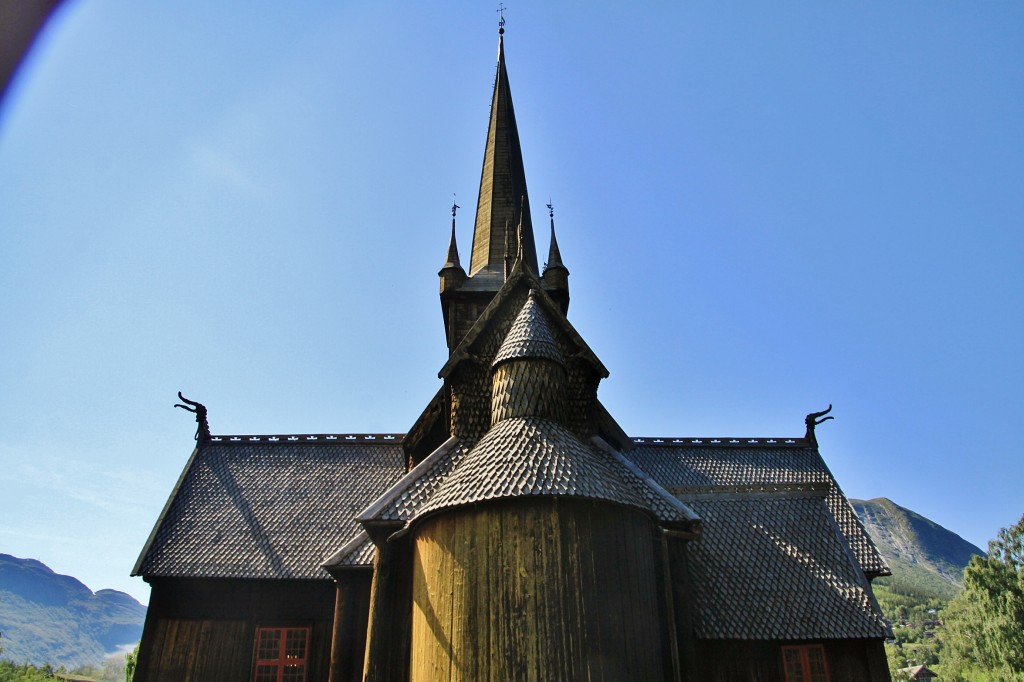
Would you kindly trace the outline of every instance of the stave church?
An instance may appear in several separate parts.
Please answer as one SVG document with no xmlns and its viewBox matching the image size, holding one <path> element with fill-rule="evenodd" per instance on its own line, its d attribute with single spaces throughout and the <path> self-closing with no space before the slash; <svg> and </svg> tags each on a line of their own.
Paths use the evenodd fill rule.
<svg viewBox="0 0 1024 682">
<path fill-rule="evenodd" d="M 853 682 L 890 679 L 882 643 L 891 634 L 872 592 L 871 579 L 890 573 L 819 452 L 815 429 L 826 413 L 808 414 L 804 434 L 787 438 L 645 437 L 626 434 L 598 399 L 598 387 L 609 371 L 568 319 L 569 274 L 556 240 L 552 215 L 546 263 L 540 268 L 501 28 L 472 244 L 464 259 L 455 240 L 455 209 L 446 257 L 440 270 L 440 301 L 449 357 L 439 358 L 441 387 L 405 434 L 221 435 L 210 433 L 204 405 L 185 400 L 199 423 L 193 450 L 133 570 L 152 587 L 135 682 L 239 682 L 684 680 L 688 681 Z"/>
</svg>

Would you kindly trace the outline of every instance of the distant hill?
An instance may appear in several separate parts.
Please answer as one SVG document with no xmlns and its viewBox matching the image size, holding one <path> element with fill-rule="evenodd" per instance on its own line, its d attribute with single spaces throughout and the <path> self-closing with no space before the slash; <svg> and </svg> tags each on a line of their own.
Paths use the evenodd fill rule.
<svg viewBox="0 0 1024 682">
<path fill-rule="evenodd" d="M 101 590 L 95 593 L 75 578 L 57 574 L 41 562 L 0 554 L 0 624 L 2 657 L 20 663 L 64 665 L 69 668 L 86 663 L 99 665 L 105 657 L 139 641 L 147 608 L 126 593 L 112 590 Z"/>
<path fill-rule="evenodd" d="M 851 499 L 851 503 L 866 529 L 892 570 L 893 577 L 878 581 L 896 591 L 911 591 L 925 595 L 948 599 L 955 595 L 962 586 L 962 572 L 972 556 L 986 554 L 982 550 L 934 522 L 885 498 L 876 498 L 868 501 Z"/>
</svg>

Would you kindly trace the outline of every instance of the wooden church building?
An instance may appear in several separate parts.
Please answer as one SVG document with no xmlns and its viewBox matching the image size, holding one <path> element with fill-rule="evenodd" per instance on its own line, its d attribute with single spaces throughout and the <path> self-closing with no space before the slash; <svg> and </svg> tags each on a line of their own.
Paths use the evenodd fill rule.
<svg viewBox="0 0 1024 682">
<path fill-rule="evenodd" d="M 569 276 L 555 239 L 553 217 L 546 265 L 539 269 L 527 187 L 501 35 L 471 252 L 465 268 L 453 233 L 440 275 L 440 297 L 449 355 L 439 372 L 443 385 L 407 433 L 367 435 L 210 435 L 202 405 L 187 403 L 199 422 L 196 446 L 133 570 L 153 588 L 134 680 L 141 682 L 516 681 L 521 680 L 855 682 L 889 679 L 882 641 L 890 634 L 869 583 L 889 571 L 819 453 L 813 429 L 822 413 L 808 415 L 805 436 L 789 438 L 649 438 L 626 435 L 596 396 L 608 370 L 568 320 Z"/>
</svg>

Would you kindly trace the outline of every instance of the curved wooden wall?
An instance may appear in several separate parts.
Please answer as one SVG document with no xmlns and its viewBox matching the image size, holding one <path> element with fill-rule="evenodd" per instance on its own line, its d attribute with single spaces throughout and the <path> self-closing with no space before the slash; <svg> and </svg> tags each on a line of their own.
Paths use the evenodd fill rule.
<svg viewBox="0 0 1024 682">
<path fill-rule="evenodd" d="M 439 680 L 664 680 L 667 667 L 660 624 L 654 546 L 654 524 L 644 514 L 616 506 L 575 499 L 532 498 L 500 501 L 444 513 L 423 521 L 416 532 L 413 562 L 413 612 L 410 680 L 423 682 Z"/>
</svg>

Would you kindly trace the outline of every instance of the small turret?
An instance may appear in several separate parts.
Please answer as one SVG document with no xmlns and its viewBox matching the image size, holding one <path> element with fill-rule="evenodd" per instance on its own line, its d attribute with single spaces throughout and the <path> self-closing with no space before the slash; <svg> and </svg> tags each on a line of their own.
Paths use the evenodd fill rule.
<svg viewBox="0 0 1024 682">
<path fill-rule="evenodd" d="M 556 238 L 553 214 L 553 204 L 549 201 L 548 205 L 550 222 L 550 244 L 548 258 L 544 268 L 542 279 L 545 290 L 561 307 L 563 314 L 567 313 L 569 302 L 569 294 L 568 277 L 570 273 L 563 263 Z"/>
<path fill-rule="evenodd" d="M 438 274 L 440 278 L 440 290 L 442 294 L 446 291 L 459 288 L 466 278 L 466 274 L 460 263 L 457 245 L 455 228 L 457 211 L 460 207 L 453 202 L 451 211 L 452 213 L 451 234 L 446 261 Z"/>
</svg>

